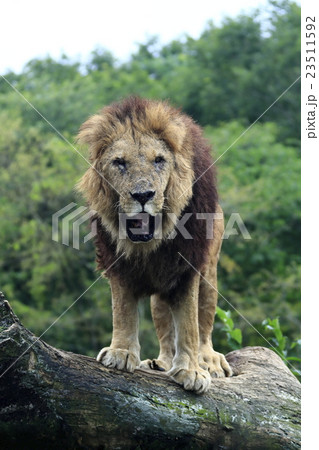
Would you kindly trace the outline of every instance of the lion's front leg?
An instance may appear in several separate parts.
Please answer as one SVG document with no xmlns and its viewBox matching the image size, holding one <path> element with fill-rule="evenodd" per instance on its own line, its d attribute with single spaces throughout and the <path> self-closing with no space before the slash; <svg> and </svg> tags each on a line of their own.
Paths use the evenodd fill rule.
<svg viewBox="0 0 319 450">
<path fill-rule="evenodd" d="M 138 339 L 138 316 L 137 299 L 133 297 L 128 288 L 122 286 L 115 277 L 111 279 L 113 318 L 113 333 L 111 345 L 102 349 L 97 356 L 97 361 L 99 361 L 106 367 L 133 372 L 140 363 L 140 347 Z"/>
<path fill-rule="evenodd" d="M 177 383 L 182 385 L 187 390 L 191 390 L 200 393 L 207 391 L 210 385 L 210 375 L 208 371 L 200 367 L 198 358 L 199 352 L 198 306 L 199 275 L 195 275 L 187 292 L 179 297 L 175 299 L 174 303 L 171 307 L 172 314 L 174 322 L 176 339 L 176 352 L 173 361 L 173 366 L 168 373 Z"/>
</svg>

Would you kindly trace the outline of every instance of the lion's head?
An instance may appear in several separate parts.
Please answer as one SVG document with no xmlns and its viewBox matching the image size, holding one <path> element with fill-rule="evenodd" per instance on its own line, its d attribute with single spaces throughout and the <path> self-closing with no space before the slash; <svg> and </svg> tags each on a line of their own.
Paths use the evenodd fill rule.
<svg viewBox="0 0 319 450">
<path fill-rule="evenodd" d="M 78 189 L 83 193 L 92 209 L 96 210 L 104 226 L 110 233 L 119 250 L 124 249 L 129 253 L 137 248 L 150 250 L 156 248 L 160 240 L 155 234 L 155 223 L 159 224 L 161 231 L 158 235 L 165 240 L 174 228 L 174 218 L 178 218 L 192 196 L 192 184 L 194 180 L 192 138 L 188 131 L 188 118 L 165 103 L 132 97 L 124 101 L 108 106 L 87 120 L 81 127 L 78 138 L 80 142 L 89 145 L 91 165 L 78 184 Z M 125 219 L 126 232 L 129 239 L 119 239 L 121 224 L 121 217 Z"/>
</svg>

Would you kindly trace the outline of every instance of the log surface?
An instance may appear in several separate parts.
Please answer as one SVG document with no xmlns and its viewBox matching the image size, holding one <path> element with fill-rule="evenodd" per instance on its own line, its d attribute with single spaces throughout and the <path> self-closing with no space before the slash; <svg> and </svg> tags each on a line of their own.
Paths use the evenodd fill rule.
<svg viewBox="0 0 319 450">
<path fill-rule="evenodd" d="M 22 325 L 2 295 L 0 299 L 0 449 L 7 449 L 179 449 L 300 449 L 300 383 L 273 351 L 262 347 L 247 347 L 229 353 L 226 357 L 234 372 L 233 378 L 213 379 L 210 391 L 202 396 L 187 392 L 177 385 L 164 373 L 137 369 L 134 374 L 107 369 L 90 357 L 59 350 L 38 339 Z"/>
</svg>

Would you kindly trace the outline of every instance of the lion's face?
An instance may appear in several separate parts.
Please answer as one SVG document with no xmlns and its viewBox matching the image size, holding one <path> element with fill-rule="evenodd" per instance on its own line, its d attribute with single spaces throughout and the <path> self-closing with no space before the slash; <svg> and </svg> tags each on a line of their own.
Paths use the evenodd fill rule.
<svg viewBox="0 0 319 450">
<path fill-rule="evenodd" d="M 118 209 L 125 226 L 129 239 L 134 242 L 147 242 L 154 238 L 155 226 L 155 217 L 162 213 L 167 208 L 165 195 L 170 178 L 174 168 L 174 157 L 165 142 L 150 136 L 137 133 L 133 134 L 127 133 L 124 136 L 114 142 L 101 157 L 100 166 L 103 175 L 111 184 L 118 195 Z"/>
<path fill-rule="evenodd" d="M 88 144 L 92 165 L 83 176 L 77 187 L 84 194 L 91 208 L 96 211 L 117 246 L 118 251 L 123 250 L 128 254 L 140 250 L 147 252 L 154 250 L 159 244 L 159 240 L 168 238 L 183 210 L 192 196 L 192 184 L 194 179 L 192 141 L 191 137 L 187 135 L 187 126 L 178 111 L 174 110 L 164 103 L 132 99 L 120 105 L 116 104 L 105 108 L 98 114 L 91 117 L 82 125 L 78 138 L 81 143 Z M 121 237 L 123 215 L 125 224 L 126 238 Z M 160 232 L 154 236 L 154 231 L 159 228 Z"/>
</svg>

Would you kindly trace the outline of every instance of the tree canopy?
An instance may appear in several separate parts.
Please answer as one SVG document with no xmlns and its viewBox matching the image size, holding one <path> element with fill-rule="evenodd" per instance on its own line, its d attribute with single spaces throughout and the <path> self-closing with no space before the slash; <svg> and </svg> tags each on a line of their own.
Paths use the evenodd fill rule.
<svg viewBox="0 0 319 450">
<path fill-rule="evenodd" d="M 95 48 L 85 65 L 71 60 L 64 54 L 58 61 L 50 57 L 29 61 L 21 73 L 8 72 L 0 82 L 0 210 L 1 216 L 0 239 L 0 286 L 27 327 L 39 335 L 96 280 L 93 245 L 91 241 L 81 245 L 79 250 L 52 240 L 52 214 L 70 203 L 85 204 L 74 192 L 74 186 L 88 166 L 75 150 L 74 139 L 81 122 L 103 106 L 131 94 L 167 100 L 190 115 L 203 127 L 217 157 L 219 193 L 227 221 L 234 212 L 239 213 L 252 238 L 246 241 L 239 233 L 224 240 L 220 264 L 219 291 L 263 335 L 262 320 L 279 316 L 283 332 L 291 342 L 299 338 L 300 296 L 300 86 L 298 80 L 300 73 L 300 8 L 295 2 L 285 1 L 270 1 L 266 10 L 227 19 L 219 26 L 209 21 L 198 40 L 186 36 L 161 47 L 156 36 L 143 43 L 127 62 L 120 62 L 105 48 Z M 46 340 L 56 347 L 92 355 L 109 342 L 111 334 L 111 313 L 110 290 L 105 280 L 99 280 L 46 334 Z M 153 357 L 158 348 L 147 301 L 140 304 L 142 357 Z M 243 345 L 266 345 L 260 335 L 234 310 L 232 316 L 237 326 L 243 330 Z M 217 350 L 226 351 L 230 348 L 221 322 L 216 322 Z M 233 310 L 224 299 L 220 298 L 220 307 Z M 84 225 L 82 235 L 88 233 Z"/>
</svg>

